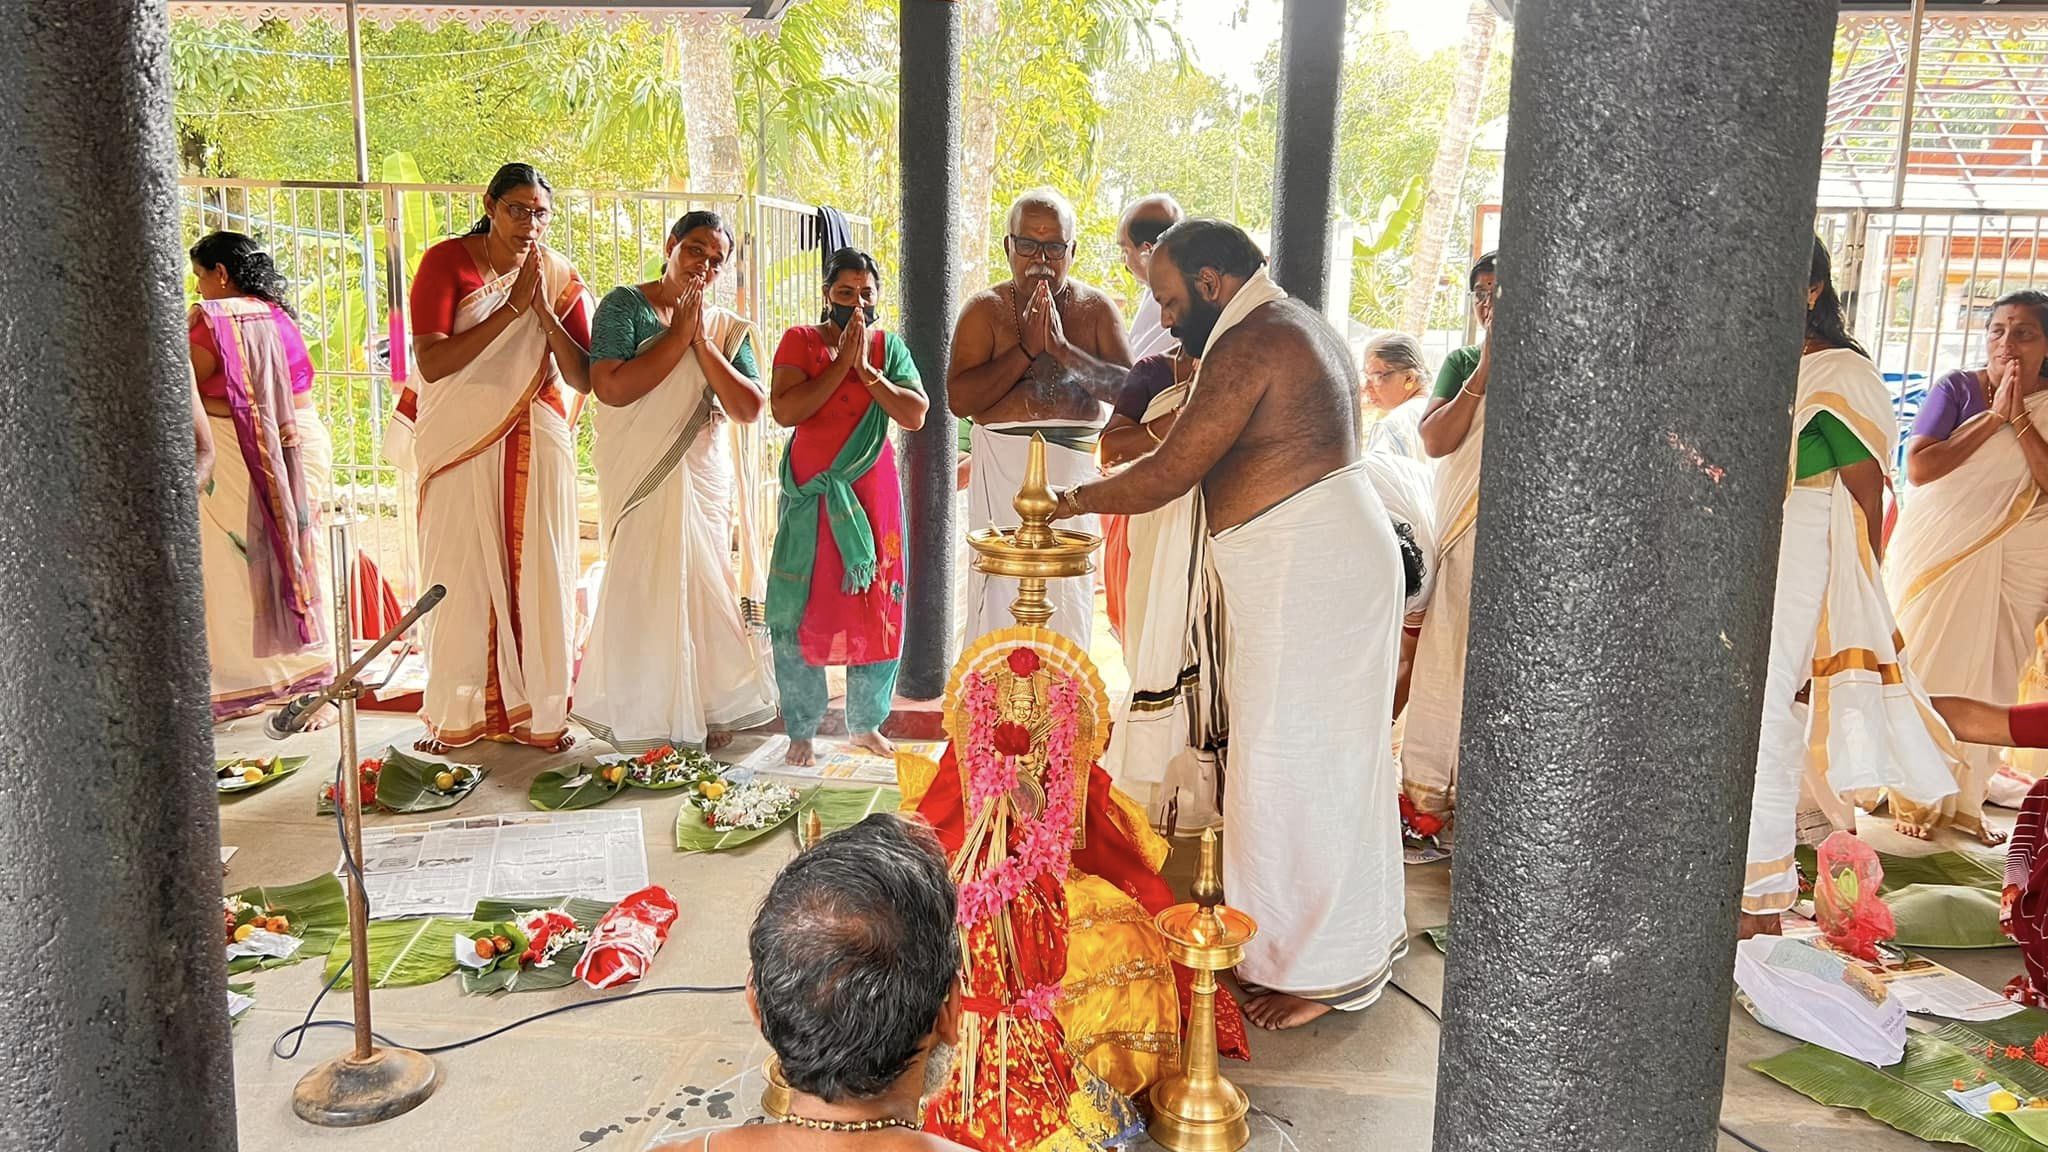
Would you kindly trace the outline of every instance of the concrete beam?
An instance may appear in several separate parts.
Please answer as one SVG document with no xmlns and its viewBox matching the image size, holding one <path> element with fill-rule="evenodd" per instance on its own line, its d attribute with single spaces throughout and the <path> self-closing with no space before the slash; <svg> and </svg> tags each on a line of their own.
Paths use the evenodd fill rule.
<svg viewBox="0 0 2048 1152">
<path fill-rule="evenodd" d="M 915 700 L 941 697 L 953 659 L 958 531 L 955 514 L 957 426 L 948 409 L 946 384 L 960 275 L 960 254 L 955 246 L 960 216 L 961 20 L 958 5 L 947 0 L 902 0 L 900 17 L 899 148 L 902 158 L 902 249 L 897 274 L 902 285 L 902 335 L 918 367 L 930 405 L 925 427 L 907 436 L 903 474 L 909 562 L 904 645 L 897 691 Z"/>
<path fill-rule="evenodd" d="M 1274 178 L 1272 265 L 1274 278 L 1287 292 L 1321 310 L 1328 292 L 1332 202 L 1336 148 L 1336 130 L 1345 34 L 1346 0 L 1284 0 L 1277 148 Z"/>
<path fill-rule="evenodd" d="M 1524 1148 L 1571 1152 L 1632 1148 L 1702 1152 L 1715 1147 L 1732 982 L 1732 955 L 1770 629 L 1780 519 L 1836 8 L 1834 0 L 1520 0 L 1507 148 L 1499 301 L 1477 530 L 1453 907 L 1434 1147 L 1439 1152 Z"/>
<path fill-rule="evenodd" d="M 0 377 L 12 382 L 0 416 L 0 539 L 0 742 L 9 763 L 0 803 L 0 1082 L 7 1147 L 93 1152 L 116 1148 L 224 1152 L 237 1144 L 218 895 L 220 877 L 190 409 L 177 226 L 168 25 L 161 0 L 70 0 L 62 4 L 17 6 L 0 29 L 0 316 Z"/>
</svg>

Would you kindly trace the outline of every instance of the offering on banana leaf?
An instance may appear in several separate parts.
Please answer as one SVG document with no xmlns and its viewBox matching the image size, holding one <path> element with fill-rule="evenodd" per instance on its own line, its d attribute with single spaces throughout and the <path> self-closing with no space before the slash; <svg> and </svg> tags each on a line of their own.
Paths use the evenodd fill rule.
<svg viewBox="0 0 2048 1152">
<path fill-rule="evenodd" d="M 237 792 L 255 788 L 282 778 L 296 771 L 306 761 L 305 757 L 245 757 L 219 760 L 216 765 L 216 786 L 221 793 Z"/>
<path fill-rule="evenodd" d="M 472 934 L 456 933 L 453 942 L 457 962 L 464 967 L 478 971 L 519 968 L 523 954 L 529 943 L 528 937 L 518 924 L 511 922 L 492 923 Z"/>
<path fill-rule="evenodd" d="M 438 792 L 445 794 L 452 794 L 464 791 L 473 786 L 479 776 L 477 769 L 468 765 L 455 764 L 446 766 L 436 773 L 432 781 L 433 788 Z"/>
<path fill-rule="evenodd" d="M 629 782 L 634 786 L 656 790 L 666 790 L 723 781 L 725 767 L 701 751 L 693 749 L 678 749 L 666 745 L 629 760 L 601 765 L 600 770 L 607 783 Z"/>
<path fill-rule="evenodd" d="M 591 936 L 591 930 L 579 924 L 563 911 L 549 910 L 527 914 L 519 919 L 519 926 L 528 939 L 519 959 L 521 964 L 537 968 L 551 968 L 559 956 L 567 950 L 587 944 Z"/>
<path fill-rule="evenodd" d="M 358 766 L 362 807 L 374 808 L 377 802 L 377 792 L 378 782 L 384 765 L 382 760 L 375 758 L 365 758 Z M 330 807 L 338 804 L 340 800 L 338 785 L 330 783 L 323 788 L 322 799 L 325 805 Z"/>
<path fill-rule="evenodd" d="M 704 813 L 705 824 L 717 830 L 750 830 L 774 827 L 792 815 L 800 800 L 800 793 L 788 786 L 761 780 L 736 784 L 714 779 L 701 784 L 687 796 L 690 803 Z"/>
<path fill-rule="evenodd" d="M 288 918 L 269 909 L 250 904 L 235 896 L 224 896 L 222 900 L 227 944 L 246 940 L 254 931 L 267 931 L 279 934 L 291 933 L 292 928 Z"/>
</svg>

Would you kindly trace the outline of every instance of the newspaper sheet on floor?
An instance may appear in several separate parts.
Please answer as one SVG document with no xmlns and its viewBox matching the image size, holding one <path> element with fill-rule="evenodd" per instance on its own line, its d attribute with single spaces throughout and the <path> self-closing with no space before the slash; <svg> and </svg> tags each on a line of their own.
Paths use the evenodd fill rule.
<svg viewBox="0 0 2048 1152">
<path fill-rule="evenodd" d="M 363 857 L 366 889 L 373 920 L 420 915 L 467 916 L 479 900 L 490 898 L 552 898 L 571 895 L 618 901 L 650 883 L 639 808 L 549 813 L 513 813 L 363 829 Z"/>
<path fill-rule="evenodd" d="M 825 736 L 814 741 L 814 761 L 808 766 L 787 765 L 784 761 L 789 742 L 786 735 L 775 735 L 736 764 L 742 778 L 763 773 L 786 777 L 796 777 L 835 781 L 893 785 L 898 781 L 895 759 L 878 756 Z M 935 760 L 944 753 L 944 742 L 897 744 L 897 750 Z"/>
<path fill-rule="evenodd" d="M 1958 1021 L 1991 1021 L 2020 1012 L 2023 1006 L 1922 955 L 1881 948 L 1882 962 L 1850 961 L 1882 982 L 1910 1013 L 1935 1016 Z M 1807 939 L 1819 944 L 1818 925 L 1787 922 L 1785 929 L 1787 938 Z"/>
</svg>

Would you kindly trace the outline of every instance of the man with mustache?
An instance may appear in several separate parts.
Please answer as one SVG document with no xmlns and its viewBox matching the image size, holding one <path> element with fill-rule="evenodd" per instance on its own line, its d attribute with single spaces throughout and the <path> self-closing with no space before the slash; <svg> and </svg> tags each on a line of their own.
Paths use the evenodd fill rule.
<svg viewBox="0 0 2048 1152">
<path fill-rule="evenodd" d="M 972 421 L 969 529 L 1018 524 L 1012 501 L 1022 482 L 1031 435 L 1042 434 L 1046 442 L 1049 482 L 1071 486 L 1094 474 L 1097 440 L 1132 362 L 1120 313 L 1103 292 L 1069 277 L 1077 230 L 1074 208 L 1050 188 L 1025 193 L 1010 208 L 1004 245 L 1013 277 L 969 299 L 957 322 L 948 391 L 951 412 Z M 969 572 L 965 639 L 970 643 L 990 631 L 1009 626 L 1016 581 Z M 1087 650 L 1092 639 L 1095 584 L 1093 575 L 1053 582 L 1048 594 L 1055 610 L 1050 626 Z M 1091 517 L 1083 530 L 1097 530 Z"/>
<path fill-rule="evenodd" d="M 1261 925 L 1238 970 L 1252 1022 L 1273 1030 L 1301 1026 L 1332 1010 L 1359 1010 L 1377 999 L 1405 945 L 1402 861 L 1390 727 L 1406 587 L 1400 545 L 1361 459 L 1357 391 L 1350 349 L 1316 310 L 1290 298 L 1266 276 L 1264 256 L 1242 229 L 1198 218 L 1168 229 L 1154 250 L 1148 275 L 1166 323 L 1200 365 L 1189 399 L 1159 447 L 1118 473 L 1059 492 L 1059 516 L 1148 513 L 1200 485 L 1210 563 L 1220 579 L 1227 616 L 1227 692 L 1230 726 L 1229 785 L 1223 794 L 1224 878 L 1228 899 Z"/>
</svg>

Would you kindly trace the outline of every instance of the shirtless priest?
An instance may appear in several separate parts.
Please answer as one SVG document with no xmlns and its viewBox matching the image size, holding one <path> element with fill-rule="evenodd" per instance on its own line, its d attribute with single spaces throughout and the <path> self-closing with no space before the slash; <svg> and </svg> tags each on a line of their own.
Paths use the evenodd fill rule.
<svg viewBox="0 0 2048 1152">
<path fill-rule="evenodd" d="M 1031 435 L 1044 435 L 1050 483 L 1069 485 L 1096 474 L 1096 443 L 1132 361 L 1120 312 L 1101 291 L 1068 277 L 1076 247 L 1076 218 L 1073 207 L 1053 189 L 1042 189 L 1023 194 L 1010 209 L 1004 245 L 1013 278 L 969 299 L 956 325 L 948 394 L 953 414 L 973 420 L 968 514 L 970 531 L 1019 523 L 1011 503 L 1023 479 Z M 989 631 L 1010 626 L 1016 581 L 969 573 L 965 640 L 970 644 Z M 1090 576 L 1054 581 L 1049 592 L 1055 611 L 1051 625 L 1086 651 L 1092 643 L 1095 583 Z"/>
<path fill-rule="evenodd" d="M 1201 365 L 1180 416 L 1160 447 L 1122 471 L 1060 492 L 1060 516 L 1147 513 L 1200 483 L 1229 622 L 1227 685 L 1231 714 L 1230 785 L 1224 792 L 1224 882 L 1228 901 L 1255 917 L 1260 929 L 1238 969 L 1251 1021 L 1270 1030 L 1300 1026 L 1333 1009 L 1356 1011 L 1377 1000 L 1406 945 L 1400 831 L 1390 729 L 1405 592 L 1402 560 L 1394 531 L 1361 463 L 1355 374 L 1347 346 L 1315 310 L 1290 298 L 1267 277 L 1264 256 L 1242 229 L 1199 218 L 1173 227 L 1160 238 L 1149 271 L 1164 321 Z"/>
</svg>

